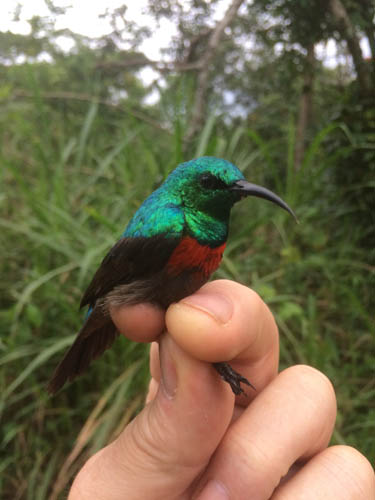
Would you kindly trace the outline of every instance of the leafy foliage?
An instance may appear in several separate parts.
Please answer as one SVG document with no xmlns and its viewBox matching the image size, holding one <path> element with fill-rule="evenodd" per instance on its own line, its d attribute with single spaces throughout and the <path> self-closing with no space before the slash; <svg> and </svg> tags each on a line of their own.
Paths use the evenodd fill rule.
<svg viewBox="0 0 375 500">
<path fill-rule="evenodd" d="M 0 215 L 1 274 L 0 407 L 2 422 L 0 472 L 0 495 L 4 498 L 61 498 L 76 470 L 88 456 L 112 439 L 142 406 L 148 378 L 147 347 L 121 339 L 82 377 L 51 400 L 44 389 L 55 364 L 83 321 L 77 307 L 82 292 L 105 252 L 111 246 L 141 202 L 185 156 L 182 151 L 196 81 L 191 73 L 165 75 L 165 88 L 160 87 L 160 101 L 149 107 L 142 101 L 150 89 L 143 85 L 134 66 L 123 71 L 114 63 L 140 55 L 136 46 L 127 52 L 107 38 L 96 45 L 75 34 L 76 45 L 71 53 L 63 53 L 54 41 L 60 33 L 35 21 L 29 38 L 2 33 L 0 41 L 4 56 L 0 63 L 1 84 Z M 233 30 L 223 45 L 213 72 L 210 113 L 200 134 L 190 146 L 188 156 L 214 155 L 232 160 L 253 181 L 275 190 L 297 211 L 300 225 L 260 201 L 247 200 L 235 208 L 227 250 L 216 277 L 238 280 L 253 287 L 272 308 L 280 328 L 282 368 L 294 363 L 309 363 L 328 375 L 336 388 L 339 412 L 333 442 L 354 445 L 370 459 L 375 459 L 373 348 L 373 307 L 374 241 L 373 170 L 375 150 L 373 106 L 359 96 L 356 82 L 338 82 L 338 71 L 317 68 L 314 117 L 301 169 L 295 172 L 293 157 L 298 93 L 301 87 L 300 56 L 294 50 L 275 52 L 273 43 L 259 43 L 250 56 L 238 55 L 227 74 L 228 61 L 236 55 L 237 40 Z M 202 29 L 206 12 L 218 2 L 198 2 L 194 18 Z M 175 13 L 186 36 L 194 35 L 189 14 Z M 233 29 L 248 29 L 242 10 Z M 225 91 L 242 110 L 239 114 L 225 100 Z M 179 58 L 184 52 L 181 39 L 174 49 Z M 50 53 L 50 63 L 39 60 L 41 51 Z M 169 16 L 175 3 L 162 2 Z"/>
</svg>

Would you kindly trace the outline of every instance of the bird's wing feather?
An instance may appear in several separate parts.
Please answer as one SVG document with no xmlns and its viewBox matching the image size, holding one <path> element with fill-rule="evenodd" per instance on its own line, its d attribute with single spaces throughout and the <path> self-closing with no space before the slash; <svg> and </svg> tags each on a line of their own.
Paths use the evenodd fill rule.
<svg viewBox="0 0 375 500">
<path fill-rule="evenodd" d="M 52 394 L 56 393 L 65 383 L 68 380 L 72 380 L 77 376 L 83 373 L 94 359 L 100 356 L 107 348 L 111 346 L 118 334 L 116 327 L 108 316 L 104 316 L 100 308 L 94 308 L 94 309 L 83 325 L 71 347 L 67 351 L 57 367 L 48 385 L 48 391 Z"/>
<path fill-rule="evenodd" d="M 165 234 L 161 234 L 149 237 L 123 237 L 114 245 L 103 260 L 81 300 L 80 307 L 87 305 L 93 307 L 95 303 L 99 298 L 103 297 L 117 286 L 123 284 L 131 283 L 133 281 L 148 278 L 164 268 L 167 263 L 170 256 L 180 241 L 180 238 L 174 237 L 169 237 Z"/>
<path fill-rule="evenodd" d="M 179 243 L 180 238 L 174 238 L 163 235 L 148 237 L 123 237 L 115 244 L 106 256 L 94 276 L 81 301 L 81 307 L 88 304 L 92 308 L 74 343 L 66 353 L 64 357 L 56 369 L 48 387 L 49 392 L 54 393 L 58 391 L 67 380 L 71 380 L 85 371 L 91 361 L 101 355 L 113 342 L 118 334 L 116 327 L 111 320 L 110 316 L 104 314 L 100 304 L 95 306 L 95 303 L 119 285 L 130 284 L 134 281 L 147 279 L 165 267 L 172 253 Z"/>
</svg>

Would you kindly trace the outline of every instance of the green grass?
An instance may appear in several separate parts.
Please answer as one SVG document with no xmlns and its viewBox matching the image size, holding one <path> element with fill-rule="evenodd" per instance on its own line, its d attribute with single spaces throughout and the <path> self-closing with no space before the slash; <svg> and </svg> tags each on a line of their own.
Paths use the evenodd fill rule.
<svg viewBox="0 0 375 500">
<path fill-rule="evenodd" d="M 62 498 L 74 474 L 87 457 L 111 440 L 142 406 L 148 378 L 147 347 L 122 339 L 90 368 L 90 372 L 52 398 L 47 395 L 45 386 L 56 364 L 82 322 L 83 314 L 77 310 L 81 294 L 101 259 L 123 230 L 130 217 L 142 201 L 182 158 L 182 124 L 177 121 L 170 134 L 128 117 L 108 113 L 93 102 L 83 114 L 70 112 L 60 121 L 58 112 L 38 98 L 22 111 L 29 119 L 22 119 L 17 110 L 12 110 L 14 121 L 12 132 L 4 135 L 4 146 L 1 151 L 0 240 L 2 251 L 1 274 L 0 407 L 2 422 L 0 472 L 0 497 L 5 498 Z M 332 124 L 320 131 L 312 142 L 300 172 L 293 172 L 289 129 L 280 141 L 286 159 L 281 165 L 276 161 L 271 147 L 254 131 L 241 126 L 229 132 L 220 133 L 213 115 L 208 120 L 190 157 L 206 154 L 225 157 L 238 165 L 252 181 L 273 188 L 293 206 L 300 221 L 299 226 L 286 214 L 259 200 L 247 200 L 234 209 L 229 243 L 217 277 L 233 279 L 252 286 L 270 306 L 278 321 L 281 337 L 281 367 L 297 363 L 309 363 L 327 374 L 336 388 L 339 411 L 333 442 L 355 445 L 371 460 L 375 459 L 375 426 L 372 319 L 370 314 L 371 292 L 368 275 L 373 271 L 366 250 L 359 247 L 365 226 L 353 225 L 351 209 L 334 183 L 334 162 L 325 153 L 323 143 L 331 133 L 340 129 L 340 124 Z"/>
</svg>

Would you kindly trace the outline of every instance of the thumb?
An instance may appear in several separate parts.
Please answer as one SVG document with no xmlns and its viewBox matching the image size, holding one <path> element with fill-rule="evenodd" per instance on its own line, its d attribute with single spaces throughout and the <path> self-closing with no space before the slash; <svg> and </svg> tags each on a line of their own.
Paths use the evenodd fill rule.
<svg viewBox="0 0 375 500">
<path fill-rule="evenodd" d="M 69 500 L 100 499 L 105 498 L 106 500 L 151 498 L 155 500 L 169 498 L 179 498 L 188 493 L 189 487 L 205 468 L 229 425 L 232 416 L 234 400 L 233 395 L 220 380 L 210 365 L 195 359 L 182 350 L 168 334 L 163 334 L 160 343 L 161 378 L 157 395 L 125 429 L 115 441 L 92 457 L 81 470 L 73 485 Z"/>
</svg>

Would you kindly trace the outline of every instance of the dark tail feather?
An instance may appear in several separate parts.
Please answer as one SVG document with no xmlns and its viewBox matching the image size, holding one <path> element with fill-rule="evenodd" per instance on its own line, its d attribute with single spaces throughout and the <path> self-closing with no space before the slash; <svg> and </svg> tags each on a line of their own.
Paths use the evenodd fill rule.
<svg viewBox="0 0 375 500">
<path fill-rule="evenodd" d="M 106 349 L 110 347 L 118 334 L 115 326 L 111 320 L 110 316 L 105 315 L 98 309 L 94 309 L 79 332 L 76 339 L 64 356 L 64 357 L 57 367 L 48 385 L 47 389 L 49 393 L 54 394 L 64 385 L 67 380 L 71 381 L 77 376 L 83 373 L 88 367 L 92 360 L 100 356 Z"/>
</svg>

